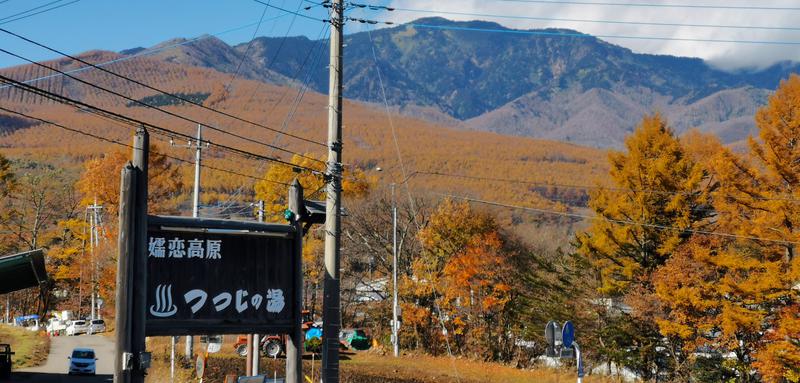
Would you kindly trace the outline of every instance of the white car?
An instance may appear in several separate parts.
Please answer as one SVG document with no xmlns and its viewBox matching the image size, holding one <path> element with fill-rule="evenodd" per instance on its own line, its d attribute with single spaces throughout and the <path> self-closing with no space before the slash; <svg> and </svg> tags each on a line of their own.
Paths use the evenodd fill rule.
<svg viewBox="0 0 800 383">
<path fill-rule="evenodd" d="M 68 375 L 78 374 L 96 375 L 96 364 L 97 358 L 94 350 L 90 348 L 75 348 L 69 358 L 70 361 Z"/>
<path fill-rule="evenodd" d="M 104 320 L 100 319 L 94 319 L 96 320 L 91 320 L 88 326 L 87 333 L 87 334 L 91 335 L 92 334 L 101 333 L 106 331 L 106 326 Z"/>
<path fill-rule="evenodd" d="M 75 320 L 70 322 L 66 329 L 66 334 L 69 336 L 73 336 L 85 333 L 88 331 L 88 323 L 84 320 Z"/>
</svg>

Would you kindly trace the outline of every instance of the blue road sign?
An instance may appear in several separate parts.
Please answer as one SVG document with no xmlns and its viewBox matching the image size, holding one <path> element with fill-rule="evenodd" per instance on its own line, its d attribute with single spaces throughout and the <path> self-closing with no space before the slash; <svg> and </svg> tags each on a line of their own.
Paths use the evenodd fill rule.
<svg viewBox="0 0 800 383">
<path fill-rule="evenodd" d="M 562 343 L 563 347 L 567 348 L 572 347 L 575 337 L 574 330 L 574 326 L 571 321 L 566 321 L 563 326 L 562 331 Z"/>
</svg>

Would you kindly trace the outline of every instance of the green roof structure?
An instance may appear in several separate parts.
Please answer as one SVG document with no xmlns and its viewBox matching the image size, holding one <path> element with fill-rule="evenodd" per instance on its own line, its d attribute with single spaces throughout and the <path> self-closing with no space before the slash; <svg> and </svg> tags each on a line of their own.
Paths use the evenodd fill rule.
<svg viewBox="0 0 800 383">
<path fill-rule="evenodd" d="M 0 294 L 3 294 L 32 287 L 37 287 L 48 280 L 47 273 L 45 267 L 44 255 L 41 249 L 25 252 L 0 257 Z"/>
</svg>

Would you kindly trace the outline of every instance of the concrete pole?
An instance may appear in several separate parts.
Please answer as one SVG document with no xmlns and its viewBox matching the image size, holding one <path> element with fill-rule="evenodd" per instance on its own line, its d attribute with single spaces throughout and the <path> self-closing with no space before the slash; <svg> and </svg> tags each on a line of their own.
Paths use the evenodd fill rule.
<svg viewBox="0 0 800 383">
<path fill-rule="evenodd" d="M 398 280 L 397 271 L 398 267 L 397 236 L 397 208 L 395 196 L 395 184 L 391 184 L 392 204 L 393 232 L 393 277 L 393 306 L 392 333 L 393 353 L 395 358 L 399 356 L 399 325 L 398 316 L 399 312 L 398 301 Z"/>
<path fill-rule="evenodd" d="M 195 169 L 193 195 L 193 209 L 192 216 L 195 218 L 199 217 L 199 207 L 200 185 L 202 146 L 202 125 L 197 125 L 197 133 L 195 145 Z M 194 337 L 187 334 L 185 342 L 185 358 L 187 363 L 191 363 L 194 355 Z"/>
<path fill-rule="evenodd" d="M 200 184 L 201 163 L 202 149 L 202 125 L 198 125 L 197 130 L 195 161 L 194 187 L 193 196 L 193 217 L 199 217 L 199 206 Z"/>
<path fill-rule="evenodd" d="M 92 210 L 89 215 L 90 225 L 90 256 L 92 271 L 90 301 L 90 320 L 94 320 L 96 316 L 96 299 L 95 295 L 96 285 L 96 275 L 94 266 L 96 262 L 95 256 L 96 230 L 96 217 L 94 209 L 94 204 L 88 208 Z"/>
<path fill-rule="evenodd" d="M 329 82 L 328 156 L 327 171 L 328 180 L 326 204 L 324 276 L 322 368 L 322 382 L 327 383 L 339 383 L 339 333 L 341 326 L 339 269 L 340 263 L 341 184 L 342 168 L 342 69 L 343 27 L 344 22 L 343 7 L 343 0 L 332 0 L 331 15 Z"/>
<path fill-rule="evenodd" d="M 252 375 L 259 375 L 260 353 L 260 334 L 253 334 L 252 346 L 251 350 L 252 354 Z M 264 222 L 265 215 L 264 208 L 264 200 L 259 200 L 257 205 L 258 209 L 257 212 L 258 222 Z"/>
</svg>

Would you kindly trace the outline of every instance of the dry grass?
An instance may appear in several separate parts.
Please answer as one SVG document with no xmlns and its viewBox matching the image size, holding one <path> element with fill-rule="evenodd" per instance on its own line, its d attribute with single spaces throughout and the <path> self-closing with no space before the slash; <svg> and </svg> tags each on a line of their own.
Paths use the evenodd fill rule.
<svg viewBox="0 0 800 383">
<path fill-rule="evenodd" d="M 50 346 L 50 340 L 44 332 L 33 332 L 22 328 L 5 325 L 0 325 L 0 343 L 6 343 L 10 344 L 15 355 L 12 357 L 14 369 L 37 366 L 43 363 L 47 358 Z"/>
<path fill-rule="evenodd" d="M 353 377 L 349 382 L 413 382 L 425 383 L 432 382 L 475 383 L 479 382 L 510 383 L 530 382 L 545 383 L 573 382 L 577 379 L 574 371 L 549 369 L 523 370 L 495 363 L 489 363 L 456 358 L 419 355 L 402 356 L 398 358 L 370 353 L 359 353 L 342 362 L 342 375 Z M 602 377 L 586 377 L 583 382 L 592 383 L 603 383 L 612 381 Z"/>
<path fill-rule="evenodd" d="M 474 383 L 482 382 L 505 383 L 535 382 L 540 383 L 566 383 L 575 381 L 576 377 L 574 370 L 537 369 L 533 370 L 523 370 L 495 363 L 482 362 L 465 359 L 419 355 L 407 355 L 397 358 L 372 352 L 343 353 L 341 365 L 341 379 L 343 383 Z M 209 357 L 205 382 L 222 382 L 226 374 L 244 374 L 244 359 L 235 355 L 230 346 L 233 342 L 226 339 L 221 352 Z M 148 375 L 147 382 L 162 382 L 169 381 L 170 372 L 169 361 L 169 338 L 149 338 L 148 347 L 153 353 L 153 365 Z M 285 359 L 274 360 L 261 358 L 261 373 L 271 375 L 277 370 L 277 376 L 284 376 Z M 321 364 L 318 357 L 313 359 L 307 354 L 304 363 L 304 372 L 314 381 L 318 381 Z M 177 366 L 175 382 L 194 382 L 193 369 L 185 369 Z M 583 380 L 588 383 L 609 383 L 613 381 L 603 377 L 588 377 Z M 183 343 L 181 341 L 179 355 L 182 350 Z"/>
</svg>

